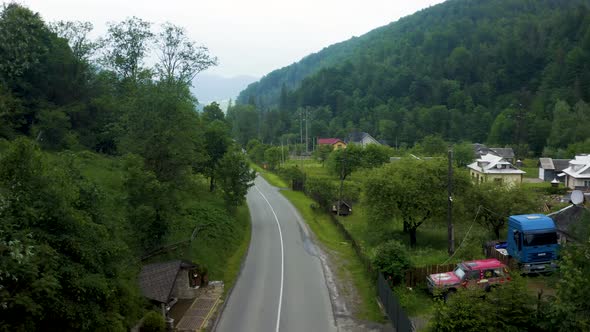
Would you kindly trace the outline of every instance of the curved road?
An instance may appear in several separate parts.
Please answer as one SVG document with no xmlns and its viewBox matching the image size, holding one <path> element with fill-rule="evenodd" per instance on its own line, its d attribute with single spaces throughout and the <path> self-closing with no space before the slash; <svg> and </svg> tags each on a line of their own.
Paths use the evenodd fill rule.
<svg viewBox="0 0 590 332">
<path fill-rule="evenodd" d="M 291 203 L 279 193 L 277 188 L 270 186 L 262 177 L 257 177 L 254 185 L 248 192 L 247 199 L 252 221 L 251 243 L 244 267 L 230 296 L 216 328 L 218 332 L 251 331 L 280 331 L 284 332 L 295 331 L 336 331 L 330 298 L 321 263 L 316 254 L 316 249 L 309 237 L 307 228 L 301 221 Z"/>
</svg>

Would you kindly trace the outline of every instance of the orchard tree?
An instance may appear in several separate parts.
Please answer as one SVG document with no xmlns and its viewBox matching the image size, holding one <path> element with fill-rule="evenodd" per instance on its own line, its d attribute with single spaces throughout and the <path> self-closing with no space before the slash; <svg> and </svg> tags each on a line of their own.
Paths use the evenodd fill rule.
<svg viewBox="0 0 590 332">
<path fill-rule="evenodd" d="M 282 156 L 282 151 L 280 147 L 272 146 L 266 149 L 264 153 L 264 159 L 268 164 L 271 170 L 273 170 L 277 168 L 280 164 Z"/>
<path fill-rule="evenodd" d="M 313 153 L 316 159 L 320 161 L 323 167 L 330 154 L 333 150 L 333 147 L 330 145 L 319 145 Z"/>
<path fill-rule="evenodd" d="M 371 221 L 377 225 L 391 222 L 395 220 L 401 220 L 410 238 L 410 245 L 415 247 L 417 239 L 417 229 L 424 223 L 433 219 L 440 218 L 445 215 L 447 204 L 447 167 L 445 161 L 432 160 L 428 161 L 411 159 L 404 159 L 395 163 L 384 166 L 370 173 L 364 184 L 365 202 L 371 212 Z M 453 187 L 456 192 L 462 192 L 471 184 L 466 173 L 455 170 Z"/>
<path fill-rule="evenodd" d="M 478 215 L 477 222 L 494 234 L 497 240 L 501 238 L 500 233 L 510 215 L 533 213 L 541 208 L 538 204 L 539 200 L 537 195 L 520 186 L 514 186 L 512 187 L 500 184 L 492 183 L 483 183 L 472 186 L 470 196 L 471 211 L 480 211 Z"/>
<path fill-rule="evenodd" d="M 343 181 L 353 172 L 363 166 L 363 148 L 357 145 L 349 144 L 345 149 L 341 149 L 333 151 L 329 156 L 327 163 L 328 168 L 331 173 L 338 176 L 341 181 Z"/>
</svg>

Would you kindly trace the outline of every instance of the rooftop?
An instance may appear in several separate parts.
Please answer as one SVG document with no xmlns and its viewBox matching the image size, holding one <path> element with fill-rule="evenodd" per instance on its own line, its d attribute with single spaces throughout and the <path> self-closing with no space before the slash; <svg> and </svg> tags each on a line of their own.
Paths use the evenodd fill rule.
<svg viewBox="0 0 590 332">
<path fill-rule="evenodd" d="M 510 163 L 503 158 L 499 156 L 489 153 L 491 154 L 485 154 L 483 155 L 473 163 L 468 165 L 467 167 L 481 173 L 502 174 L 524 174 L 527 173 L 515 167 Z"/>
<path fill-rule="evenodd" d="M 499 267 L 504 267 L 506 266 L 497 259 L 493 258 L 488 259 L 477 260 L 471 261 L 467 261 L 460 263 L 469 270 L 478 269 L 494 268 Z"/>
<path fill-rule="evenodd" d="M 510 219 L 514 220 L 520 223 L 523 231 L 531 231 L 547 229 L 551 229 L 555 228 L 555 224 L 552 219 L 543 214 L 527 214 L 523 215 L 518 215 L 510 216 Z"/>
<path fill-rule="evenodd" d="M 320 145 L 324 144 L 327 145 L 331 145 L 335 144 L 339 142 L 343 142 L 343 141 L 337 138 L 318 138 L 318 139 L 317 143 Z"/>
</svg>

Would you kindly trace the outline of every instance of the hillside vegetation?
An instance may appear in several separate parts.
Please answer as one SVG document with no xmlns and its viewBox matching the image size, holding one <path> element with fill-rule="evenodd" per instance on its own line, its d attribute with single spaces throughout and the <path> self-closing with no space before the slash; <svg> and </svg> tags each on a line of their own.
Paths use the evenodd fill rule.
<svg viewBox="0 0 590 332">
<path fill-rule="evenodd" d="M 351 131 L 365 131 L 393 146 L 409 146 L 429 135 L 438 135 L 449 141 L 467 140 L 516 147 L 519 154 L 541 154 L 545 147 L 550 155 L 570 147 L 570 154 L 588 147 L 571 144 L 584 142 L 590 134 L 585 128 L 590 124 L 590 109 L 587 103 L 590 97 L 590 2 L 581 0 L 541 1 L 503 0 L 482 1 L 468 0 L 449 0 L 356 38 L 330 47 L 295 64 L 271 73 L 242 92 L 232 116 L 241 129 L 251 120 L 258 131 L 245 133 L 246 140 L 255 137 L 265 142 L 278 142 L 280 138 L 298 139 L 300 127 L 300 110 L 308 110 L 310 137 L 343 137 Z M 261 113 L 259 117 L 248 116 L 253 110 Z"/>
<path fill-rule="evenodd" d="M 83 22 L 60 22 L 47 25 L 39 15 L 20 5 L 12 3 L 2 7 L 0 17 L 0 331 L 58 330 L 63 331 L 128 331 L 151 306 L 140 294 L 137 281 L 143 257 L 157 248 L 189 239 L 196 226 L 200 229 L 196 241 L 184 251 L 149 259 L 190 259 L 207 269 L 212 278 L 232 281 L 249 238 L 248 212 L 244 205 L 244 196 L 253 177 L 246 160 L 230 138 L 230 128 L 217 104 L 208 105 L 201 115 L 196 112 L 196 100 L 190 95 L 188 82 L 200 71 L 217 62 L 204 48 L 178 50 L 191 44 L 180 27 L 165 23 L 156 36 L 149 23 L 135 17 L 110 25 L 100 44 L 87 38 L 93 26 Z M 142 63 L 151 46 L 170 51 L 168 59 L 176 65 L 163 61 L 151 69 Z"/>
</svg>

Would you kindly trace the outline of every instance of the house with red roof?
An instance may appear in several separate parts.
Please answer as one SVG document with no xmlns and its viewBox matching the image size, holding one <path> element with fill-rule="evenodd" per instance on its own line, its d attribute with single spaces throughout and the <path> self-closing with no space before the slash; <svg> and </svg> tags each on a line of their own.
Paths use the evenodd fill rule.
<svg viewBox="0 0 590 332">
<path fill-rule="evenodd" d="M 342 149 L 346 148 L 346 143 L 341 140 L 337 138 L 318 138 L 317 143 L 319 145 L 328 145 L 332 146 L 333 150 Z"/>
</svg>

